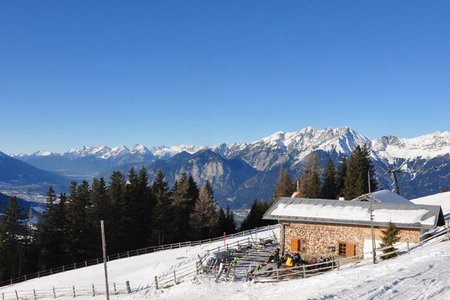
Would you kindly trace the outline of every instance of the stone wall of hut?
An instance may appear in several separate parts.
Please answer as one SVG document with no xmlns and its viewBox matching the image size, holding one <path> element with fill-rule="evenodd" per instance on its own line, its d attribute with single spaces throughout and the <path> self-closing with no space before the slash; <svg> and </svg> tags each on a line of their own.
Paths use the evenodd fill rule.
<svg viewBox="0 0 450 300">
<path fill-rule="evenodd" d="M 284 251 L 291 252 L 291 244 L 292 240 L 301 240 L 305 247 L 301 253 L 304 256 L 335 256 L 339 255 L 339 243 L 351 244 L 355 245 L 355 251 L 356 255 L 363 255 L 364 244 L 364 240 L 371 240 L 371 226 L 345 225 L 334 225 L 307 223 L 284 223 L 285 235 L 284 243 L 285 243 Z M 420 229 L 408 229 L 400 228 L 400 242 L 405 242 L 416 243 L 420 241 Z M 381 231 L 387 228 L 383 228 L 375 227 L 375 239 L 381 241 L 383 234 Z"/>
</svg>

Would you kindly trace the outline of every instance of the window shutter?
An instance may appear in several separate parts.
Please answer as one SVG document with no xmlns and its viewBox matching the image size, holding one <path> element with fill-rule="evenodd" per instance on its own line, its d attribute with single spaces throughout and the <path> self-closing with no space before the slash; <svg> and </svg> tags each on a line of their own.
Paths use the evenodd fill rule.
<svg viewBox="0 0 450 300">
<path fill-rule="evenodd" d="M 291 240 L 291 251 L 295 251 L 295 252 L 299 251 L 299 240 L 297 239 L 293 240 Z"/>
<path fill-rule="evenodd" d="M 355 256 L 356 254 L 356 250 L 355 252 L 356 247 L 355 244 L 348 244 L 347 242 L 346 247 L 346 251 L 345 256 L 348 257 Z"/>
</svg>

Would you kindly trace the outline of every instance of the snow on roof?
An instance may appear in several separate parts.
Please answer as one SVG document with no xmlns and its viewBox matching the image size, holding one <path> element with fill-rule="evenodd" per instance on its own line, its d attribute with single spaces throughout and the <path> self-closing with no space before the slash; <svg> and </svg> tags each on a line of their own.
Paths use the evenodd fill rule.
<svg viewBox="0 0 450 300">
<path fill-rule="evenodd" d="M 422 205 L 417 205 L 410 203 L 396 204 L 390 203 L 373 203 L 358 201 L 345 201 L 318 199 L 286 198 L 279 198 L 269 209 L 264 216 L 265 219 L 326 223 L 370 225 L 370 206 L 372 206 L 374 218 L 374 224 L 380 226 L 384 226 L 391 221 L 401 227 L 424 228 L 433 228 L 439 219 L 440 207 L 436 206 Z"/>
<path fill-rule="evenodd" d="M 410 201 L 416 204 L 431 205 L 437 205 L 441 206 L 444 215 L 446 219 L 450 219 L 450 192 L 442 192 L 444 193 L 440 193 L 432 195 L 419 198 L 413 199 Z"/>
<path fill-rule="evenodd" d="M 362 195 L 362 196 L 355 199 L 353 200 L 360 200 L 360 198 L 364 198 L 364 199 L 368 198 L 373 200 L 373 202 L 382 203 L 388 203 L 407 204 L 411 204 L 411 201 L 391 191 L 387 190 L 380 190 L 382 191 L 378 191 L 368 194 Z"/>
</svg>

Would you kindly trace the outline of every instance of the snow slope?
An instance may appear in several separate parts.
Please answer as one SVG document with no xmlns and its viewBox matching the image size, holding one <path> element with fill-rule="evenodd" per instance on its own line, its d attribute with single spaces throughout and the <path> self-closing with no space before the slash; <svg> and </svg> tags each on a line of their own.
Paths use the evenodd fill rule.
<svg viewBox="0 0 450 300">
<path fill-rule="evenodd" d="M 162 290 L 144 289 L 133 294 L 112 296 L 112 299 L 203 299 L 207 300 L 220 299 L 345 299 L 450 299 L 450 277 L 447 272 L 450 268 L 450 242 L 446 241 L 417 248 L 409 254 L 403 255 L 395 259 L 380 262 L 374 265 L 367 261 L 318 276 L 305 279 L 299 279 L 277 283 L 217 283 L 204 279 L 199 282 L 187 281 L 169 289 Z M 110 282 L 123 282 L 130 279 L 132 288 L 144 287 L 151 283 L 154 276 L 166 271 L 171 267 L 184 261 L 195 260 L 197 255 L 208 249 L 216 247 L 223 243 L 218 242 L 207 245 L 171 250 L 110 262 L 108 266 L 110 277 Z M 99 284 L 103 283 L 103 265 L 90 267 L 29 281 L 9 287 L 0 288 L 0 292 L 4 293 L 34 289 L 49 289 L 62 286 L 69 287 L 75 284 L 88 286 L 92 283 Z M 77 299 L 103 299 L 105 296 L 82 296 Z M 258 237 L 269 236 L 273 234 L 270 230 L 263 233 L 258 233 Z M 70 295 L 59 299 L 73 299 Z"/>
</svg>

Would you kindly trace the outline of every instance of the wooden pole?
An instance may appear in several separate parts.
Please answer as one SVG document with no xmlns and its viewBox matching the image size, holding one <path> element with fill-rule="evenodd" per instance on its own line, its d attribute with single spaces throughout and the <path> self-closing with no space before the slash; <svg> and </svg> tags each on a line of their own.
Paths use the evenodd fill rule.
<svg viewBox="0 0 450 300">
<path fill-rule="evenodd" d="M 126 282 L 127 293 L 130 294 L 131 292 L 130 283 L 131 282 L 127 281 Z"/>
<path fill-rule="evenodd" d="M 73 286 L 73 297 L 75 298 L 76 297 L 75 286 Z"/>
<path fill-rule="evenodd" d="M 36 300 L 37 299 L 36 294 L 36 292 L 34 288 L 33 290 L 34 300 Z"/>
<path fill-rule="evenodd" d="M 17 290 L 15 290 L 16 298 L 18 300 L 19 300 L 19 298 Z"/>
<path fill-rule="evenodd" d="M 56 292 L 54 286 L 53 288 L 53 295 L 55 299 L 56 297 Z"/>
<path fill-rule="evenodd" d="M 95 288 L 93 283 L 92 286 L 92 296 L 95 297 Z"/>
<path fill-rule="evenodd" d="M 158 289 L 158 280 L 156 275 L 154 279 L 155 281 L 155 288 Z"/>
<path fill-rule="evenodd" d="M 105 276 L 106 294 L 106 299 L 109 300 L 109 292 L 108 275 L 107 268 L 106 249 L 105 233 L 104 228 L 104 222 L 105 221 L 101 220 L 101 226 L 102 244 L 103 253 L 104 269 Z"/>
</svg>

